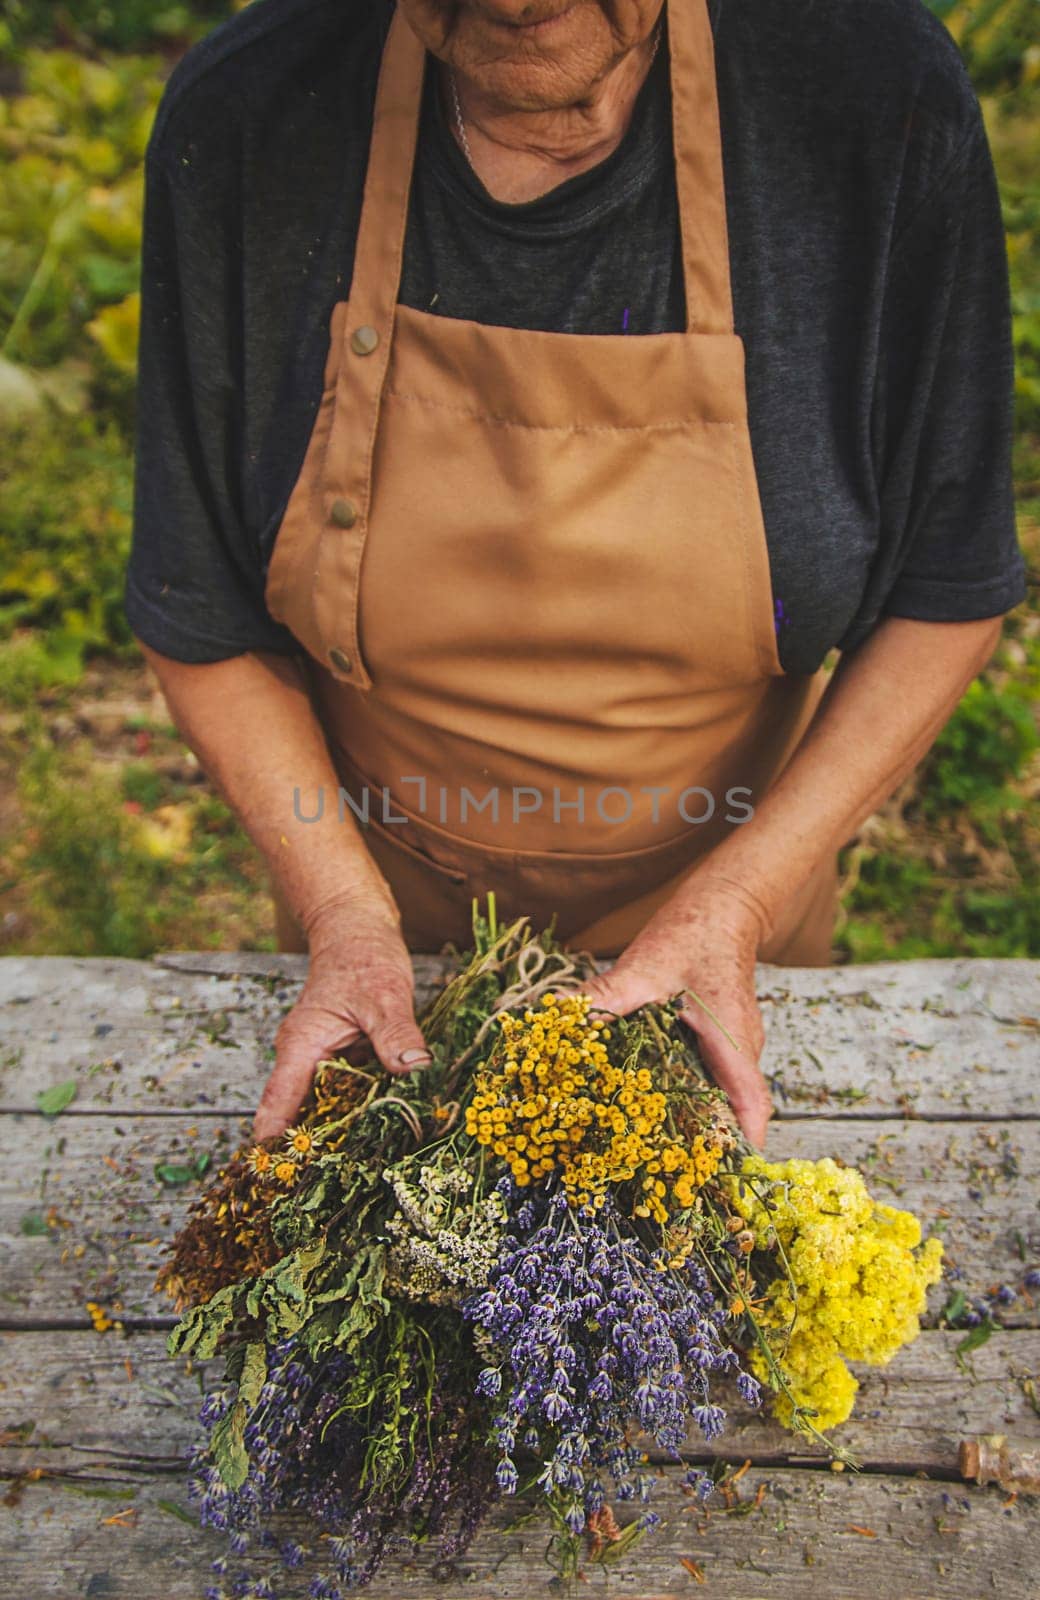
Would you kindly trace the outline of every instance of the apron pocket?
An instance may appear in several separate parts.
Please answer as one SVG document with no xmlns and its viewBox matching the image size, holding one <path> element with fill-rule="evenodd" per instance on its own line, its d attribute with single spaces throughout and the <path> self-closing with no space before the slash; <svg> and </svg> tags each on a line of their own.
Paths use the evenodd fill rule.
<svg viewBox="0 0 1040 1600">
<path fill-rule="evenodd" d="M 518 850 L 458 836 L 410 810 L 395 798 L 392 803 L 396 813 L 407 818 L 404 824 L 388 824 L 373 817 L 359 825 L 377 863 L 393 883 L 397 864 L 405 870 L 402 892 L 406 898 L 418 867 L 432 890 L 436 878 L 453 902 L 459 892 L 482 899 L 490 889 L 495 892 L 501 920 L 528 915 L 535 930 L 556 917 L 557 933 L 564 938 L 629 902 L 680 877 L 718 838 L 716 830 L 689 825 L 683 833 L 632 850 L 591 852 Z M 380 795 L 382 786 L 373 784 L 349 764 L 338 746 L 333 752 L 340 780 L 354 794 Z"/>
<path fill-rule="evenodd" d="M 370 819 L 368 823 L 359 823 L 361 834 L 366 843 L 374 842 L 385 843 L 394 851 L 398 851 L 414 863 L 439 875 L 449 882 L 458 885 L 465 884 L 467 876 L 465 870 L 444 864 L 422 848 L 421 844 L 413 838 L 409 839 L 402 836 L 401 826 L 412 826 L 413 820 L 410 816 L 406 825 L 378 823 Z"/>
</svg>

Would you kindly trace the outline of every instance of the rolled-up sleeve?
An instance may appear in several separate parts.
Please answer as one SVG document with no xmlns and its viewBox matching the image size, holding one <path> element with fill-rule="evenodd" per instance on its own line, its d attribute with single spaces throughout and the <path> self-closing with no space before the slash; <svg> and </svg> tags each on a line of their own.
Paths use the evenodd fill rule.
<svg viewBox="0 0 1040 1600">
<path fill-rule="evenodd" d="M 272 620 L 264 603 L 264 578 L 256 530 L 249 525 L 241 439 L 242 376 L 236 329 L 241 327 L 240 276 L 236 269 L 235 208 L 224 167 L 219 175 L 194 164 L 190 127 L 160 109 L 146 158 L 135 448 L 133 537 L 125 587 L 125 606 L 131 628 L 142 641 L 161 653 L 186 662 L 205 663 L 264 648 L 287 653 L 299 648 L 290 633 Z"/>
<path fill-rule="evenodd" d="M 874 425 L 881 484 L 881 513 L 893 556 L 880 614 L 934 621 L 972 620 L 1002 614 L 1026 597 L 1025 566 L 1017 540 L 1012 469 L 1014 414 L 1014 366 L 1007 250 L 997 180 L 981 112 L 973 101 L 971 121 L 939 181 L 906 222 L 890 257 Z"/>
</svg>

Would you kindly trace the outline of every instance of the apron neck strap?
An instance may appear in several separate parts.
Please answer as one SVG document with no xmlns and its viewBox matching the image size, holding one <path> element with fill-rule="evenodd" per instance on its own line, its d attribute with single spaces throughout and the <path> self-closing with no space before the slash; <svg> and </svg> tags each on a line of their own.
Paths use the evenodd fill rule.
<svg viewBox="0 0 1040 1600">
<path fill-rule="evenodd" d="M 707 333 L 734 332 L 721 138 L 713 39 L 706 0 L 673 0 L 665 7 L 671 83 L 673 143 L 683 258 L 687 332 Z M 426 51 L 398 3 L 394 8 L 380 66 L 351 291 L 352 317 L 390 334 L 400 285 L 405 234 L 422 98 Z"/>
</svg>

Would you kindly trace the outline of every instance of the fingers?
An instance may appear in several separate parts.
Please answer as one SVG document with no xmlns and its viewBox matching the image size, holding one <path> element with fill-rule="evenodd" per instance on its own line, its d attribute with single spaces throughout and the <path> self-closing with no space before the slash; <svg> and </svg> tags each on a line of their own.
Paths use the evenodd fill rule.
<svg viewBox="0 0 1040 1600">
<path fill-rule="evenodd" d="M 327 1010 L 298 1004 L 282 1023 L 276 1038 L 276 1064 L 263 1090 L 253 1122 L 253 1137 L 260 1142 L 282 1132 L 292 1123 L 306 1096 L 318 1061 L 350 1045 L 359 1035 L 360 1029 Z"/>
<path fill-rule="evenodd" d="M 395 1075 L 403 1075 L 429 1064 L 432 1058 L 415 1018 L 409 997 L 407 1002 L 392 1003 L 374 1012 L 366 1022 L 365 1031 L 379 1060 L 388 1071 Z"/>
<path fill-rule="evenodd" d="M 433 1059 L 415 1019 L 410 978 L 406 975 L 398 982 L 395 977 L 373 986 L 376 997 L 348 1012 L 305 995 L 284 1020 L 276 1038 L 276 1065 L 263 1091 L 254 1120 L 253 1135 L 258 1141 L 277 1135 L 292 1123 L 308 1092 L 317 1062 L 335 1054 L 341 1054 L 366 1036 L 379 1062 L 393 1075 L 404 1075 L 428 1064 Z"/>
<path fill-rule="evenodd" d="M 751 1144 L 761 1150 L 764 1146 L 773 1106 L 768 1086 L 757 1065 L 760 1043 L 753 1049 L 736 1049 L 716 1025 L 706 1020 L 698 1008 L 692 1007 L 682 1013 L 683 1020 L 697 1033 L 704 1063 L 716 1083 L 727 1094 L 740 1127 Z M 745 1043 L 739 1032 L 727 1023 L 727 1027 L 739 1044 Z"/>
<path fill-rule="evenodd" d="M 727 1039 L 721 1027 L 712 1021 L 701 1007 L 692 1002 L 680 1015 L 699 1037 L 703 1059 L 714 1080 L 727 1094 L 741 1128 L 748 1140 L 759 1149 L 764 1146 L 768 1123 L 772 1113 L 772 1100 L 766 1083 L 756 1064 L 761 1047 L 760 1031 L 749 1018 L 744 1031 L 753 1035 L 753 1045 L 737 1048 L 744 1044 L 739 1031 L 723 1018 L 725 1028 L 737 1042 L 736 1046 Z M 623 965 L 590 980 L 584 987 L 593 999 L 593 1008 L 621 1016 L 629 1014 L 648 1002 L 661 997 L 650 973 L 633 966 L 626 969 Z"/>
<path fill-rule="evenodd" d="M 594 1011 L 605 1011 L 620 1016 L 628 1015 L 642 1005 L 660 998 L 656 991 L 651 975 L 635 966 L 627 967 L 619 965 L 608 972 L 589 979 L 583 986 L 583 991 L 591 997 Z"/>
<path fill-rule="evenodd" d="M 360 989 L 352 1012 L 361 1030 L 368 1039 L 377 1058 L 386 1070 L 395 1075 L 402 1075 L 431 1063 L 432 1057 L 415 1017 L 412 972 L 410 960 L 402 946 L 403 964 L 387 963 L 371 973 Z"/>
</svg>

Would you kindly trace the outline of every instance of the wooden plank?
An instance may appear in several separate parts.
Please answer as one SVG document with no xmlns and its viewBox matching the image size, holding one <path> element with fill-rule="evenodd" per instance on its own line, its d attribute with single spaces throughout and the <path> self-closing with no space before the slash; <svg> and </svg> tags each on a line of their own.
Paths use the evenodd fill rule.
<svg viewBox="0 0 1040 1600">
<path fill-rule="evenodd" d="M 249 1135 L 249 1120 L 208 1116 L 195 1117 L 62 1116 L 47 1124 L 38 1116 L 6 1118 L 9 1153 L 0 1170 L 0 1246 L 8 1259 L 0 1296 L 0 1323 L 83 1325 L 85 1300 L 96 1299 L 132 1318 L 162 1315 L 165 1303 L 150 1290 L 160 1258 L 159 1242 L 175 1233 L 196 1186 L 163 1188 L 152 1170 L 158 1161 L 186 1162 L 205 1151 L 215 1151 L 215 1161 Z M 1040 1169 L 1040 1123 L 969 1123 L 808 1118 L 782 1123 L 772 1134 L 768 1153 L 774 1158 L 833 1156 L 862 1168 L 873 1191 L 882 1199 L 916 1211 L 926 1226 L 944 1229 L 950 1281 L 933 1289 L 932 1310 L 941 1305 L 954 1282 L 973 1295 L 1003 1282 L 1017 1288 L 1026 1269 L 1040 1264 L 1040 1223 L 1035 1175 Z M 1003 1313 L 1008 1325 L 1037 1325 L 1037 1303 L 1022 1296 Z M 46 1235 L 35 1237 L 22 1232 L 23 1218 L 33 1213 L 53 1218 Z"/>
<path fill-rule="evenodd" d="M 167 1357 L 163 1332 L 99 1335 L 85 1329 L 38 1333 L 8 1332 L 0 1336 L 0 1474 L 12 1476 L 38 1467 L 93 1478 L 178 1467 L 197 1435 L 196 1417 L 202 1380 L 217 1383 L 224 1373 L 221 1359 L 200 1365 Z M 956 1350 L 964 1335 L 946 1331 L 925 1331 L 885 1368 L 857 1368 L 861 1383 L 853 1417 L 831 1437 L 849 1449 L 864 1469 L 956 1475 L 960 1439 L 997 1430 L 1022 1441 L 1040 1442 L 1040 1422 L 1030 1384 L 1040 1384 L 1040 1333 L 1034 1330 L 1003 1330 L 959 1364 Z M 729 1414 L 725 1434 L 710 1447 L 698 1434 L 687 1442 L 689 1459 L 783 1464 L 828 1459 L 823 1447 L 811 1446 L 745 1405 L 731 1386 L 719 1387 L 717 1397 Z"/>
<path fill-rule="evenodd" d="M 1002 1600 L 1036 1600 L 1035 1552 L 1040 1520 L 1035 1500 L 1010 1503 L 998 1489 L 804 1469 L 750 1469 L 734 1487 L 741 1500 L 728 1511 L 717 1494 L 707 1514 L 693 1507 L 671 1471 L 663 1473 L 653 1499 L 663 1524 L 605 1574 L 587 1568 L 584 1582 L 636 1600 L 679 1600 L 702 1591 L 715 1600 L 801 1600 L 807 1595 L 839 1600 L 977 1600 L 992 1593 Z M 194 1515 L 178 1480 L 154 1479 L 107 1486 L 105 1499 L 47 1480 L 24 1486 L 0 1523 L 0 1561 L 6 1593 L 41 1600 L 68 1600 L 74 1595 L 113 1600 L 197 1600 L 213 1578 L 209 1563 L 225 1550 L 222 1536 L 184 1523 L 178 1514 Z M 542 1517 L 518 1525 L 525 1501 L 500 1503 L 449 1581 L 430 1573 L 430 1552 L 391 1559 L 366 1593 L 374 1600 L 437 1594 L 472 1596 L 472 1600 L 522 1600 L 561 1593 L 545 1558 L 549 1529 Z M 287 1574 L 276 1559 L 257 1555 L 249 1570 L 268 1576 L 281 1600 L 301 1600 L 310 1580 L 308 1566 Z M 296 1517 L 279 1522 L 279 1534 L 307 1537 L 305 1526 Z"/>
<path fill-rule="evenodd" d="M 155 965 L 172 970 L 196 974 L 211 974 L 223 977 L 287 975 L 302 982 L 307 973 L 309 958 L 304 954 L 238 951 L 189 952 L 174 951 L 160 953 L 153 958 Z"/>
<path fill-rule="evenodd" d="M 82 1325 L 87 1300 L 102 1302 L 120 1316 L 152 1318 L 168 1314 L 169 1301 L 156 1295 L 152 1288 L 161 1257 L 159 1245 L 181 1227 L 190 1199 L 204 1187 L 204 1181 L 168 1188 L 154 1175 L 156 1163 L 190 1164 L 208 1153 L 214 1168 L 250 1134 L 247 1120 L 212 1117 L 62 1115 L 49 1124 L 37 1116 L 4 1118 L 10 1151 L 0 1175 L 0 1247 L 8 1261 L 0 1294 L 0 1322 Z M 26 1233 L 26 1218 L 43 1217 L 49 1225 L 46 1235 Z"/>
<path fill-rule="evenodd" d="M 158 954 L 153 959 L 154 965 L 179 972 L 227 977 L 287 978 L 302 984 L 308 972 L 309 956 L 300 954 L 239 951 L 187 952 L 174 951 Z M 451 956 L 419 953 L 412 956 L 417 988 L 422 988 L 440 981 L 453 965 Z"/>
<path fill-rule="evenodd" d="M 74 1077 L 79 1089 L 68 1116 L 97 1112 L 250 1112 L 271 1066 L 276 1026 L 299 992 L 305 957 L 236 954 L 167 956 L 155 963 L 71 958 L 0 959 L 0 1112 L 32 1111 L 39 1090 Z M 1040 962 L 951 960 L 879 964 L 828 969 L 759 968 L 758 990 L 767 1032 L 763 1068 L 772 1083 L 778 1116 L 1000 1118 L 1040 1115 Z M 418 1005 L 432 993 L 446 964 L 436 958 L 416 957 Z"/>
<path fill-rule="evenodd" d="M 88 1112 L 222 1108 L 242 1109 L 250 1086 L 263 1084 L 275 1029 L 299 987 L 183 975 L 145 962 L 42 958 L 0 962 L 3 1040 L 0 1103 L 5 1111 L 34 1110 L 39 1090 L 75 1078 L 78 1094 L 66 1116 Z"/>
<path fill-rule="evenodd" d="M 778 1115 L 894 1115 L 940 1119 L 1037 1116 L 1040 1108 L 1040 961 L 923 960 L 816 969 L 760 968 L 770 979 L 757 985 L 768 1037 L 761 1066 L 770 1080 Z"/>
<path fill-rule="evenodd" d="M 96 959 L 38 958 L 32 960 L 0 959 L 0 1112 L 34 1111 L 40 1090 L 74 1078 L 78 1091 L 68 1115 L 96 1112 L 192 1112 L 203 1109 L 245 1112 L 253 1108 L 273 1061 L 277 1025 L 301 991 L 298 977 L 219 977 L 178 972 L 152 963 Z M 418 963 L 417 1000 L 420 1005 L 430 997 L 440 979 L 429 963 Z"/>
</svg>

